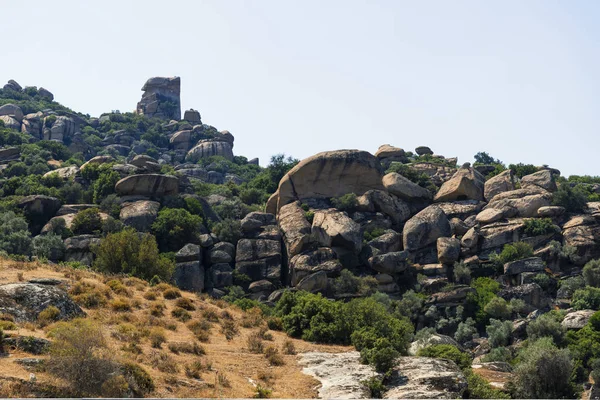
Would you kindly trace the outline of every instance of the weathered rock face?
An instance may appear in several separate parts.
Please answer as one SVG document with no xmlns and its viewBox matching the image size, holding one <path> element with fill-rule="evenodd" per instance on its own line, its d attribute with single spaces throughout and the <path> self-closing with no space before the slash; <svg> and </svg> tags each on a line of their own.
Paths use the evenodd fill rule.
<svg viewBox="0 0 600 400">
<path fill-rule="evenodd" d="M 113 161 L 115 159 L 111 156 L 95 156 L 89 160 L 85 163 L 81 165 L 80 170 L 84 170 L 87 166 L 92 165 L 99 165 Z"/>
<path fill-rule="evenodd" d="M 235 259 L 236 261 L 236 270 L 248 276 L 254 281 L 266 279 L 279 282 L 281 278 L 281 266 L 282 262 L 281 251 L 281 245 L 279 240 L 261 239 L 240 239 L 237 244 Z"/>
<path fill-rule="evenodd" d="M 596 311 L 592 310 L 581 310 L 579 311 L 575 311 L 571 312 L 566 315 L 561 323 L 561 325 L 567 329 L 579 329 L 583 328 L 587 324 L 589 320 Z"/>
<path fill-rule="evenodd" d="M 77 166 L 70 166 L 68 167 L 58 168 L 58 169 L 50 171 L 44 174 L 43 177 L 48 177 L 54 174 L 58 176 L 62 179 L 68 179 L 72 178 L 78 173 L 79 169 Z"/>
<path fill-rule="evenodd" d="M 19 158 L 20 156 L 20 151 L 18 147 L 10 147 L 8 148 L 0 148 L 0 162 L 5 162 L 15 160 Z"/>
<path fill-rule="evenodd" d="M 135 195 L 154 197 L 160 197 L 178 194 L 179 182 L 177 177 L 169 175 L 149 174 L 141 174 L 128 176 L 118 181 L 115 186 L 115 190 L 120 196 Z"/>
<path fill-rule="evenodd" d="M 136 111 L 138 114 L 145 115 L 149 117 L 158 117 L 168 119 L 181 120 L 180 90 L 180 77 L 174 77 L 170 78 L 162 77 L 154 77 L 149 79 L 142 88 L 143 93 L 142 98 L 138 104 Z"/>
<path fill-rule="evenodd" d="M 160 203 L 152 201 L 141 200 L 136 202 L 124 203 L 120 212 L 120 219 L 125 225 L 130 226 L 141 232 L 145 232 L 149 231 L 152 224 L 156 218 L 160 207 Z"/>
<path fill-rule="evenodd" d="M 190 122 L 193 125 L 201 124 L 201 116 L 200 114 L 197 110 L 191 109 L 185 111 L 183 120 Z"/>
<path fill-rule="evenodd" d="M 288 172 L 280 182 L 278 190 L 274 196 L 277 201 L 269 199 L 267 212 L 276 214 L 285 205 L 295 201 L 310 198 L 328 198 L 340 196 L 349 193 L 360 195 L 369 190 L 384 190 L 382 183 L 382 169 L 376 157 L 364 151 L 354 150 L 340 150 L 320 153 L 302 161 Z"/>
<path fill-rule="evenodd" d="M 383 181 L 382 182 L 385 188 L 392 194 L 400 198 L 408 201 L 421 199 L 428 200 L 432 198 L 432 194 L 426 189 L 414 183 L 398 173 L 389 173 L 383 177 Z"/>
<path fill-rule="evenodd" d="M 34 234 L 39 233 L 45 224 L 53 217 L 54 217 L 61 206 L 60 200 L 52 197 L 41 195 L 32 195 L 24 198 L 19 202 L 18 206 L 23 209 L 26 217 L 30 224 L 30 228 Z"/>
<path fill-rule="evenodd" d="M 80 235 L 67 238 L 64 242 L 66 250 L 65 259 L 67 261 L 76 261 L 88 266 L 92 265 L 94 258 L 92 251 L 92 246 L 100 244 L 100 239 L 93 235 Z"/>
<path fill-rule="evenodd" d="M 431 335 L 424 340 L 418 340 L 411 343 L 408 350 L 408 354 L 413 356 L 417 354 L 419 350 L 429 346 L 441 344 L 446 344 L 454 346 L 459 349 L 462 349 L 462 346 L 452 338 L 448 336 L 436 333 Z"/>
<path fill-rule="evenodd" d="M 348 249 L 358 254 L 362 247 L 362 231 L 360 225 L 352 220 L 345 212 L 338 211 L 334 209 L 319 211 L 315 212 L 312 227 L 312 234 L 315 241 L 320 245 L 324 247 L 340 247 Z"/>
<path fill-rule="evenodd" d="M 483 200 L 484 186 L 484 177 L 473 168 L 460 168 L 452 177 L 452 178 L 444 183 L 434 197 L 434 201 L 441 202 L 459 200 Z"/>
<path fill-rule="evenodd" d="M 78 126 L 72 118 L 64 116 L 58 116 L 53 122 L 49 123 L 49 116 L 44 120 L 43 135 L 43 140 L 53 140 L 63 142 L 66 138 L 67 140 L 71 139 L 78 130 Z"/>
<path fill-rule="evenodd" d="M 504 298 L 507 302 L 514 298 L 515 299 L 520 299 L 524 301 L 526 306 L 525 312 L 531 312 L 537 309 L 544 309 L 550 305 L 550 300 L 543 289 L 535 283 L 530 283 L 526 284 L 504 289 L 499 292 L 497 296 Z"/>
<path fill-rule="evenodd" d="M 303 210 L 300 206 L 299 202 L 295 202 L 282 207 L 277 217 L 279 226 L 283 236 L 287 251 L 288 257 L 291 258 L 296 255 L 307 249 L 311 241 L 311 225 L 306 218 Z"/>
<path fill-rule="evenodd" d="M 433 205 L 426 208 L 407 221 L 404 227 L 403 236 L 404 249 L 410 251 L 415 251 L 436 242 L 439 237 L 449 237 L 451 234 L 451 228 L 448 219 L 444 213 L 439 207 Z"/>
<path fill-rule="evenodd" d="M 525 176 L 521 179 L 521 183 L 522 187 L 527 188 L 527 187 L 536 186 L 543 189 L 548 191 L 553 192 L 557 190 L 557 186 L 553 175 L 551 171 L 547 169 L 545 169 L 535 173 Z"/>
<path fill-rule="evenodd" d="M 300 281 L 296 286 L 297 290 L 302 290 L 313 293 L 322 292 L 326 291 L 328 287 L 328 279 L 326 271 L 319 271 L 307 276 Z"/>
<path fill-rule="evenodd" d="M 446 237 L 441 237 L 437 239 L 437 255 L 439 263 L 448 264 L 452 264 L 458 260 L 460 255 L 460 243 L 459 239 Z"/>
<path fill-rule="evenodd" d="M 491 208 L 502 211 L 504 217 L 508 218 L 515 217 L 521 217 L 525 218 L 538 216 L 538 210 L 542 207 L 551 206 L 552 194 L 545 190 L 537 187 L 535 188 L 519 189 L 498 194 L 487 204 L 486 209 Z"/>
<path fill-rule="evenodd" d="M 21 123 L 15 118 L 11 116 L 5 115 L 0 115 L 0 121 L 2 121 L 4 125 L 4 127 L 15 130 L 20 131 L 21 129 Z"/>
<path fill-rule="evenodd" d="M 331 248 L 319 248 L 312 251 L 308 251 L 297 255 L 290 259 L 289 266 L 291 273 L 291 282 L 292 286 L 296 286 L 301 281 L 308 276 L 317 272 L 324 271 L 328 276 L 333 277 L 338 276 L 340 272 L 343 268 L 337 257 L 336 253 Z"/>
<path fill-rule="evenodd" d="M 205 270 L 200 261 L 189 261 L 185 262 L 177 262 L 173 277 L 176 285 L 181 289 L 194 292 L 203 292 L 205 285 Z"/>
<path fill-rule="evenodd" d="M 328 353 L 310 352 L 301 354 L 299 363 L 304 367 L 302 371 L 306 374 L 314 377 L 320 381 L 321 385 L 318 391 L 319 398 L 327 399 L 340 398 L 354 399 L 365 398 L 369 398 L 370 394 L 366 387 L 361 382 L 377 375 L 372 366 L 362 364 L 360 361 L 360 356 L 359 352 L 354 351 L 345 353 Z"/>
<path fill-rule="evenodd" d="M 545 264 L 541 258 L 537 257 L 531 257 L 507 263 L 504 266 L 504 273 L 508 275 L 514 275 L 526 272 L 539 272 L 544 270 Z"/>
<path fill-rule="evenodd" d="M 426 398 L 445 399 L 450 399 L 461 398 L 467 387 L 467 381 L 461 370 L 453 361 L 426 357 L 400 357 L 394 367 L 391 380 L 389 384 L 390 389 L 385 394 L 382 398 L 389 399 L 422 399 Z"/>
<path fill-rule="evenodd" d="M 571 246 L 576 249 L 575 254 L 571 256 L 571 260 L 577 265 L 583 265 L 589 261 L 600 257 L 600 227 L 595 218 L 588 216 L 573 216 L 568 222 L 563 225 L 563 241 L 565 245 Z"/>
<path fill-rule="evenodd" d="M 404 271 L 408 268 L 409 264 L 409 253 L 406 251 L 401 251 L 397 252 L 393 252 L 372 256 L 374 257 L 369 258 L 369 263 L 372 269 L 378 272 L 387 274 L 392 275 L 397 274 Z"/>
<path fill-rule="evenodd" d="M 69 297 L 67 293 L 61 289 L 55 286 L 29 283 L 13 283 L 11 284 L 0 285 L 0 313 L 7 313 L 14 317 L 16 322 L 35 322 L 40 312 L 44 311 L 47 307 L 52 306 L 58 308 L 60 312 L 58 319 L 67 319 L 86 315 Z"/>
<path fill-rule="evenodd" d="M 366 212 L 380 212 L 386 215 L 395 225 L 399 226 L 408 219 L 409 219 L 412 213 L 410 206 L 404 201 L 381 190 L 370 190 L 357 198 L 358 204 L 358 210 Z"/>
<path fill-rule="evenodd" d="M 233 160 L 233 156 L 232 147 L 229 143 L 222 141 L 203 141 L 199 143 L 188 152 L 186 156 L 186 160 L 192 162 L 196 162 L 201 159 L 210 157 L 215 156 L 220 156 L 225 158 L 228 160 Z"/>
<path fill-rule="evenodd" d="M 10 116 L 20 122 L 22 121 L 24 116 L 22 111 L 21 108 L 16 105 L 12 104 L 6 104 L 1 106 L 0 107 L 0 116 Z"/>
<path fill-rule="evenodd" d="M 514 177 L 512 170 L 508 169 L 486 181 L 484 187 L 484 196 L 487 201 L 491 201 L 496 195 L 505 192 L 515 190 Z"/>
</svg>

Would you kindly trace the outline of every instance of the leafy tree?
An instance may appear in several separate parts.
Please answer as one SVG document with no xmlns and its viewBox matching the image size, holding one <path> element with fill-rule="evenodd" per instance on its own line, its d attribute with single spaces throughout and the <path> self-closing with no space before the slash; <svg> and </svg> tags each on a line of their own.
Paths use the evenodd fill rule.
<svg viewBox="0 0 600 400">
<path fill-rule="evenodd" d="M 65 246 L 62 237 L 53 233 L 49 233 L 45 235 L 40 235 L 35 237 L 32 242 L 33 254 L 34 255 L 40 258 L 43 258 L 55 261 L 61 259 L 63 255 L 65 250 Z"/>
<path fill-rule="evenodd" d="M 538 171 L 538 167 L 535 166 L 531 164 L 525 164 L 520 163 L 516 164 L 511 164 L 509 165 L 509 169 L 513 171 L 514 175 L 518 177 L 518 178 L 522 178 L 527 175 L 529 175 Z"/>
<path fill-rule="evenodd" d="M 558 349 L 549 337 L 545 337 L 529 344 L 519 355 L 520 362 L 515 366 L 514 373 L 513 391 L 515 398 L 573 398 L 577 397 L 570 380 L 573 369 L 573 364 L 569 349 Z"/>
<path fill-rule="evenodd" d="M 561 184 L 556 192 L 554 192 L 552 201 L 553 205 L 562 206 L 569 212 L 576 213 L 581 213 L 587 208 L 587 196 L 585 192 L 578 187 L 572 188 L 567 184 Z"/>
<path fill-rule="evenodd" d="M 503 321 L 495 319 L 490 319 L 490 324 L 486 327 L 486 331 L 488 335 L 488 339 L 489 343 L 492 348 L 499 347 L 507 346 L 509 344 L 512 332 L 512 321 Z"/>
<path fill-rule="evenodd" d="M 470 368 L 472 360 L 468 353 L 462 352 L 456 347 L 452 345 L 446 344 L 438 344 L 423 348 L 418 351 L 417 356 L 448 359 L 453 361 L 462 369 Z"/>
<path fill-rule="evenodd" d="M 31 248 L 31 239 L 26 220 L 22 216 L 17 216 L 14 212 L 11 211 L 0 214 L 0 250 L 7 252 L 9 254 L 14 254 L 29 255 Z"/>
<path fill-rule="evenodd" d="M 158 247 L 154 236 L 148 233 L 141 235 L 131 228 L 127 228 L 119 232 L 108 234 L 93 251 L 96 256 L 94 267 L 102 272 L 115 274 L 119 273 L 130 274 L 148 280 L 152 279 L 155 275 L 164 281 L 169 281 L 174 269 L 174 263 L 167 258 L 159 255 Z"/>
<path fill-rule="evenodd" d="M 85 234 L 90 234 L 101 231 L 102 226 L 102 221 L 99 210 L 96 208 L 91 208 L 82 210 L 77 213 L 72 222 L 71 229 L 75 235 Z"/>
<path fill-rule="evenodd" d="M 586 288 L 579 289 L 574 292 L 571 305 L 575 310 L 579 310 L 590 309 L 596 310 L 600 309 L 600 288 L 594 287 L 584 287 Z"/>
<path fill-rule="evenodd" d="M 203 222 L 200 216 L 190 214 L 186 209 L 173 209 L 165 208 L 159 212 L 158 216 L 152 226 L 152 230 L 156 237 L 159 247 L 163 251 L 176 251 L 186 243 L 192 242 L 196 240 L 196 236 Z"/>
<path fill-rule="evenodd" d="M 596 287 L 600 287 L 600 259 L 598 260 L 592 260 L 586 263 L 583 269 L 583 275 L 586 285 Z"/>
<path fill-rule="evenodd" d="M 477 323 L 481 326 L 485 324 L 489 317 L 484 310 L 485 307 L 488 303 L 500 290 L 500 284 L 492 279 L 485 277 L 480 277 L 472 281 L 471 285 L 475 290 L 475 292 L 468 295 L 466 301 L 466 307 L 467 313 L 474 316 Z"/>
<path fill-rule="evenodd" d="M 551 312 L 542 315 L 529 323 L 527 327 L 527 335 L 530 340 L 536 340 L 545 337 L 550 337 L 556 345 L 561 345 L 565 342 L 566 329 L 561 324 L 556 315 Z"/>
<path fill-rule="evenodd" d="M 506 263 L 523 259 L 528 258 L 533 256 L 533 249 L 531 245 L 525 242 L 516 242 L 514 243 L 506 244 L 500 254 L 494 253 L 490 254 L 490 260 L 496 264 L 500 266 L 504 265 Z"/>
<path fill-rule="evenodd" d="M 475 164 L 476 165 L 491 165 L 498 164 L 502 165 L 504 163 L 498 159 L 495 159 L 486 152 L 479 152 L 474 156 Z"/>
<path fill-rule="evenodd" d="M 231 219 L 226 219 L 213 225 L 212 231 L 220 240 L 236 244 L 241 237 L 241 226 L 239 220 Z"/>
<path fill-rule="evenodd" d="M 464 322 L 460 322 L 455 333 L 454 337 L 457 342 L 461 343 L 465 343 L 473 339 L 473 337 L 477 334 L 477 330 L 475 326 L 475 321 L 469 317 Z"/>
<path fill-rule="evenodd" d="M 95 203 L 99 203 L 106 197 L 111 194 L 115 193 L 115 185 L 120 179 L 119 173 L 113 170 L 105 170 L 100 173 L 98 177 L 94 182 L 93 187 L 93 199 Z"/>
</svg>

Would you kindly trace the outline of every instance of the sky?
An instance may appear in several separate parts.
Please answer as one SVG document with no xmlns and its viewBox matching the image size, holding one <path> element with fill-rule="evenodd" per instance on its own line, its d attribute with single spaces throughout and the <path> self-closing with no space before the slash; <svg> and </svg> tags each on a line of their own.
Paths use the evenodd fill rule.
<svg viewBox="0 0 600 400">
<path fill-rule="evenodd" d="M 438 154 L 472 163 L 474 154 L 483 150 L 506 163 L 548 164 L 564 174 L 599 175 L 600 72 L 600 1 L 477 1 L 273 0 L 121 1 L 0 0 L 3 17 L 0 32 L 3 39 L 0 85 L 12 78 L 24 86 L 42 86 L 54 93 L 56 101 L 75 110 L 95 116 L 112 110 L 133 111 L 141 96 L 143 83 L 151 76 L 180 76 L 182 109 L 199 109 L 203 122 L 235 135 L 234 154 L 259 159 L 264 166 L 273 154 L 283 153 L 301 159 L 322 151 L 342 149 L 362 149 L 374 153 L 382 143 L 410 150 L 425 144 Z"/>
</svg>

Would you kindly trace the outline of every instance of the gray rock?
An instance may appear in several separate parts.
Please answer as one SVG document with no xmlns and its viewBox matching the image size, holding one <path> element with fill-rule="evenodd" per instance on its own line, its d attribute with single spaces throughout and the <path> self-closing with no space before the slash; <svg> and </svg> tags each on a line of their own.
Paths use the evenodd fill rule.
<svg viewBox="0 0 600 400">
<path fill-rule="evenodd" d="M 551 217 L 549 218 L 561 216 L 565 212 L 565 208 L 561 206 L 543 206 L 545 207 L 540 207 L 537 212 L 539 217 Z"/>
<path fill-rule="evenodd" d="M 527 272 L 539 272 L 545 270 L 545 263 L 541 258 L 537 257 L 531 257 L 511 262 L 504 264 L 504 273 L 508 275 L 514 275 Z"/>
<path fill-rule="evenodd" d="M 169 175 L 149 174 L 142 174 L 138 175 L 132 175 L 124 178 L 118 181 L 115 186 L 115 190 L 120 196 L 137 195 L 153 197 L 155 196 L 160 197 L 178 194 L 179 182 L 177 177 Z"/>
<path fill-rule="evenodd" d="M 408 350 L 408 355 L 415 356 L 418 352 L 418 351 L 429 346 L 442 344 L 447 345 L 451 345 L 457 348 L 462 350 L 462 346 L 455 340 L 449 336 L 444 335 L 435 333 L 429 336 L 424 340 L 418 340 L 411 343 Z"/>
<path fill-rule="evenodd" d="M 596 311 L 592 310 L 581 310 L 579 311 L 575 311 L 571 312 L 566 315 L 561 323 L 561 325 L 567 329 L 579 329 L 583 328 L 587 324 L 589 320 Z"/>
<path fill-rule="evenodd" d="M 501 220 L 504 216 L 503 210 L 499 210 L 492 208 L 487 208 L 479 213 L 476 217 L 477 222 L 483 225 L 489 224 Z"/>
<path fill-rule="evenodd" d="M 325 272 L 329 276 L 333 277 L 339 275 L 339 274 L 343 268 L 340 262 L 337 258 L 337 254 L 330 248 L 318 248 L 318 249 L 302 253 L 291 258 L 289 262 L 289 266 L 291 273 L 291 282 L 292 286 L 296 286 L 303 279 L 311 274 L 321 271 Z"/>
<path fill-rule="evenodd" d="M 34 355 L 39 355 L 43 354 L 48 350 L 51 343 L 49 340 L 32 336 L 18 336 L 12 337 L 5 338 L 5 343 L 6 345 Z M 39 365 L 39 363 L 31 362 L 29 363 L 25 361 L 20 363 L 23 365 L 30 365 L 35 364 Z M 40 360 L 38 359 L 28 359 L 31 360 Z"/>
<path fill-rule="evenodd" d="M 1 115 L 0 117 L 0 121 L 2 121 L 5 128 L 12 129 L 12 130 L 21 131 L 21 122 L 20 122 L 15 118 L 11 116 L 5 115 Z"/>
<path fill-rule="evenodd" d="M 234 261 L 235 251 L 235 247 L 233 244 L 226 242 L 219 242 L 212 247 L 209 252 L 209 259 L 212 264 L 226 263 L 230 263 Z"/>
<path fill-rule="evenodd" d="M 436 242 L 439 237 L 447 237 L 451 235 L 451 228 L 448 220 L 445 214 L 439 207 L 433 205 L 426 208 L 407 221 L 404 227 L 403 234 L 403 239 L 404 249 L 410 251 L 414 251 Z"/>
<path fill-rule="evenodd" d="M 521 179 L 521 183 L 522 187 L 526 188 L 530 186 L 536 186 L 551 192 L 557 191 L 557 186 L 553 175 L 551 171 L 547 169 L 545 169 L 526 176 Z"/>
<path fill-rule="evenodd" d="M 264 226 L 272 225 L 276 225 L 276 219 L 275 215 L 267 213 L 259 212 L 251 212 L 244 217 L 241 222 L 241 229 L 246 232 L 254 231 Z"/>
<path fill-rule="evenodd" d="M 146 81 L 142 89 L 144 92 L 140 101 L 137 105 L 136 110 L 137 114 L 145 115 L 149 117 L 160 117 L 158 118 L 181 120 L 180 90 L 180 77 L 152 77 Z"/>
<path fill-rule="evenodd" d="M 176 286 L 184 290 L 196 292 L 201 292 L 204 290 L 205 272 L 203 265 L 201 265 L 200 261 L 188 261 L 190 262 L 177 263 L 173 276 Z"/>
<path fill-rule="evenodd" d="M 362 231 L 360 225 L 355 222 L 344 212 L 333 209 L 321 211 L 315 211 L 312 227 L 312 234 L 314 239 L 320 246 L 327 247 L 340 247 L 345 248 L 358 254 L 362 248 Z"/>
<path fill-rule="evenodd" d="M 158 211 L 160 207 L 160 203 L 153 201 L 142 200 L 129 203 L 124 203 L 120 212 L 120 219 L 125 225 L 130 226 L 141 232 L 148 232 L 150 229 L 152 224 L 156 219 L 158 215 Z"/>
<path fill-rule="evenodd" d="M 46 100 L 53 101 L 54 99 L 54 95 L 48 90 L 42 87 L 41 86 L 38 90 L 38 95 L 43 98 L 48 99 Z"/>
<path fill-rule="evenodd" d="M 188 243 L 178 251 L 175 255 L 175 259 L 177 263 L 202 260 L 202 247 L 196 244 Z"/>
<path fill-rule="evenodd" d="M 305 250 L 309 247 L 311 240 L 311 225 L 306 219 L 304 210 L 300 206 L 299 202 L 295 202 L 282 207 L 277 217 L 280 230 L 282 232 L 288 255 L 291 258 Z"/>
<path fill-rule="evenodd" d="M 437 255 L 439 263 L 448 264 L 452 264 L 458 260 L 460 255 L 460 241 L 455 238 L 441 237 L 437 239 Z"/>
<path fill-rule="evenodd" d="M 541 287 L 535 283 L 531 283 L 503 289 L 497 295 L 508 301 L 514 298 L 523 300 L 527 306 L 524 312 L 529 312 L 540 309 L 544 309 L 550 306 L 551 301 Z"/>
<path fill-rule="evenodd" d="M 400 251 L 398 252 L 393 252 L 374 256 L 369 259 L 369 266 L 376 271 L 392 275 L 405 271 L 409 266 L 409 253 L 406 251 Z"/>
<path fill-rule="evenodd" d="M 424 155 L 432 155 L 434 154 L 432 150 L 429 147 L 425 146 L 420 146 L 416 148 L 415 151 L 419 156 Z"/>
<path fill-rule="evenodd" d="M 397 173 L 389 173 L 383 177 L 382 181 L 385 188 L 392 194 L 402 199 L 409 201 L 423 199 L 430 200 L 432 196 L 431 192 Z"/>
<path fill-rule="evenodd" d="M 20 122 L 23 120 L 24 115 L 20 107 L 16 105 L 12 104 L 9 104 L 11 103 L 0 106 L 0 116 L 10 116 Z"/>
<path fill-rule="evenodd" d="M 515 189 L 514 176 L 512 170 L 508 169 L 486 181 L 484 187 L 484 196 L 487 201 L 491 201 L 495 196 L 501 193 L 511 191 Z"/>
<path fill-rule="evenodd" d="M 328 285 L 327 273 L 324 271 L 319 271 L 307 276 L 300 281 L 296 286 L 297 290 L 302 290 L 313 293 L 325 291 L 327 289 Z"/>
<path fill-rule="evenodd" d="M 402 238 L 400 234 L 392 230 L 388 230 L 382 235 L 370 241 L 368 245 L 378 250 L 383 253 L 395 252 L 401 250 L 402 244 Z"/>
<path fill-rule="evenodd" d="M 442 202 L 458 200 L 475 200 L 480 201 L 484 199 L 484 185 L 485 179 L 481 174 L 472 168 L 461 168 L 453 175 L 451 179 L 443 183 L 439 190 L 434 197 L 434 201 L 438 202 Z"/>
<path fill-rule="evenodd" d="M 214 156 L 218 156 L 223 157 L 228 160 L 233 160 L 233 156 L 232 147 L 229 143 L 220 141 L 203 141 L 196 145 L 188 152 L 185 159 L 192 162 L 196 162 L 201 159 L 208 158 Z"/>
<path fill-rule="evenodd" d="M 36 322 L 38 314 L 50 306 L 58 308 L 59 312 L 58 319 L 64 320 L 72 318 L 85 316 L 85 314 L 78 305 L 73 302 L 65 291 L 55 286 L 26 283 L 12 283 L 10 284 L 0 285 L 0 312 L 12 315 L 16 322 Z"/>
<path fill-rule="evenodd" d="M 275 287 L 272 282 L 271 282 L 267 280 L 259 280 L 261 281 L 256 281 L 251 283 L 248 290 L 252 293 L 267 292 L 272 292 L 275 288 Z"/>
<path fill-rule="evenodd" d="M 404 201 L 381 190 L 370 190 L 357 198 L 359 211 L 370 212 L 381 212 L 390 218 L 395 225 L 400 225 L 410 218 L 412 212 L 409 204 Z"/>
<path fill-rule="evenodd" d="M 229 264 L 215 264 L 210 267 L 209 271 L 209 275 L 210 281 L 213 287 L 218 288 L 224 288 L 233 285 L 233 278 L 232 274 L 233 270 Z"/>
<path fill-rule="evenodd" d="M 192 124 L 201 124 L 201 116 L 200 114 L 197 110 L 191 109 L 185 111 L 183 120 L 184 119 Z"/>
<path fill-rule="evenodd" d="M 3 89 L 7 89 L 12 90 L 18 92 L 22 91 L 22 89 L 21 85 L 16 82 L 17 81 L 10 79 L 7 84 L 4 85 Z"/>
</svg>

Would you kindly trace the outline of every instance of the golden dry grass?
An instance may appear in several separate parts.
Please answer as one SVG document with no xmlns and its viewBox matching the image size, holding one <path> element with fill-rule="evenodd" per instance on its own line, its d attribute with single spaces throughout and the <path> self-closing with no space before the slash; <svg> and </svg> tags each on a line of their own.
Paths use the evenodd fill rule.
<svg viewBox="0 0 600 400">
<path fill-rule="evenodd" d="M 109 277 L 93 272 L 37 263 L 23 263 L 0 259 L 0 285 L 35 278 L 56 278 L 64 281 L 63 287 L 68 291 L 77 285 L 76 293 L 89 290 L 106 299 L 104 303 L 89 309 L 80 304 L 90 318 L 99 322 L 104 330 L 112 351 L 121 359 L 136 362 L 151 374 L 157 389 L 150 395 L 154 397 L 214 397 L 245 398 L 254 396 L 256 384 L 271 389 L 273 398 L 316 398 L 319 384 L 315 379 L 302 373 L 297 361 L 298 355 L 286 354 L 283 347 L 286 341 L 291 342 L 297 353 L 312 351 L 334 352 L 349 351 L 349 347 L 314 344 L 290 338 L 282 332 L 270 331 L 273 341 L 265 341 L 265 345 L 275 347 L 283 360 L 283 365 L 274 367 L 264 355 L 250 352 L 247 345 L 249 336 L 265 329 L 266 323 L 249 324 L 248 319 L 257 320 L 256 310 L 246 313 L 222 301 L 217 301 L 181 290 L 182 298 L 164 299 L 163 293 L 172 289 L 163 284 L 153 287 L 138 279 L 113 276 Z M 14 378 L 28 380 L 30 372 L 13 360 L 32 355 L 14 350 L 9 357 L 0 359 L 0 384 Z M 28 336 L 45 337 L 52 324 L 42 329 L 33 324 L 18 324 L 18 329 L 9 333 Z M 201 345 L 206 354 L 199 355 L 182 352 L 175 353 L 169 350 L 169 343 L 179 344 L 184 343 Z M 207 341 L 200 342 L 188 327 L 192 323 L 207 325 L 207 321 L 211 321 Z M 191 304 L 187 311 L 191 316 L 191 320 L 184 322 L 173 316 L 172 311 Z M 36 374 L 38 383 L 60 386 L 61 382 L 43 372 Z M 158 328 L 166 340 L 160 348 L 153 348 L 150 336 Z M 111 304 L 126 297 L 131 306 L 129 311 L 119 311 L 111 308 Z M 231 333 L 231 329 L 222 329 L 222 324 L 234 325 L 239 333 L 228 341 L 224 332 Z M 0 397 L 27 396 L 28 392 L 14 393 L 10 396 L 0 390 Z M 161 316 L 155 309 L 162 307 L 156 304 L 165 306 Z M 186 365 L 190 374 L 200 379 L 186 376 Z M 24 385 L 12 384 L 7 386 L 18 388 Z M 122 281 L 123 285 L 115 285 L 114 280 Z M 107 286 L 108 281 L 116 291 Z M 165 361 L 175 366 L 163 365 Z M 174 367 L 179 372 L 170 372 Z"/>
</svg>

